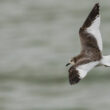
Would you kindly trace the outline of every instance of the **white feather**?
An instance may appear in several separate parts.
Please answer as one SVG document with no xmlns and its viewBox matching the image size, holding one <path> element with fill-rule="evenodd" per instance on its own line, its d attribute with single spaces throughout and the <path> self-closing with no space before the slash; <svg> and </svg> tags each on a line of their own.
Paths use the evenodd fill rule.
<svg viewBox="0 0 110 110">
<path fill-rule="evenodd" d="M 92 24 L 88 29 L 87 27 L 87 32 L 93 35 L 96 39 L 98 46 L 101 52 L 103 48 L 102 44 L 102 40 L 101 35 L 99 28 L 100 24 L 100 16 L 97 16 L 95 20 L 94 20 Z"/>
<path fill-rule="evenodd" d="M 92 62 L 85 64 L 81 65 L 76 68 L 78 71 L 81 79 L 85 77 L 89 71 L 97 65 L 99 64 L 99 61 L 95 61 L 97 62 Z"/>
<path fill-rule="evenodd" d="M 108 56 L 103 56 L 102 61 L 101 59 L 101 64 L 105 66 L 110 66 L 110 55 L 106 55 Z"/>
</svg>

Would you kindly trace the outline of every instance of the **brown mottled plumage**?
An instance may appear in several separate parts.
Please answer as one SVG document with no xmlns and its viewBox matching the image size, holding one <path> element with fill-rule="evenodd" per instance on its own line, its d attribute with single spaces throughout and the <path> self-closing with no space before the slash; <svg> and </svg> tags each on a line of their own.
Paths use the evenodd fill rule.
<svg viewBox="0 0 110 110">
<path fill-rule="evenodd" d="M 87 64 L 94 61 L 98 61 L 101 60 L 102 56 L 102 54 L 98 46 L 96 38 L 93 36 L 95 35 L 93 35 L 87 31 L 87 28 L 90 27 L 96 18 L 98 15 L 99 17 L 99 5 L 98 3 L 96 4 L 95 5 L 89 15 L 80 29 L 79 32 L 81 44 L 82 49 L 79 55 L 75 57 L 72 58 L 71 62 L 72 62 L 76 63 L 72 66 L 70 68 L 68 72 L 69 72 L 69 78 L 70 84 L 74 84 L 79 82 L 80 80 L 79 73 L 77 69 L 76 71 L 76 67 L 81 66 L 79 65 Z"/>
</svg>

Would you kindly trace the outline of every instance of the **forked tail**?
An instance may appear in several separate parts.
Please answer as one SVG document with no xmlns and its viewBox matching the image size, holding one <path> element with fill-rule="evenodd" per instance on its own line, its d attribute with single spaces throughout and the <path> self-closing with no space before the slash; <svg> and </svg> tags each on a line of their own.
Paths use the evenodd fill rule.
<svg viewBox="0 0 110 110">
<path fill-rule="evenodd" d="M 102 61 L 101 59 L 101 64 L 105 66 L 110 67 L 110 55 L 106 55 L 108 56 L 103 56 Z"/>
</svg>

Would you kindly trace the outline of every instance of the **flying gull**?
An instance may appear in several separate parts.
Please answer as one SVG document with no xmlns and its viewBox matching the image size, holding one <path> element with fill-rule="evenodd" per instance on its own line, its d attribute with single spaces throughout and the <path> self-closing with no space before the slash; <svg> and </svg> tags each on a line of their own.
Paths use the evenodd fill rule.
<svg viewBox="0 0 110 110">
<path fill-rule="evenodd" d="M 110 55 L 106 56 L 103 56 L 102 51 L 103 49 L 102 40 L 99 28 L 100 24 L 100 20 L 99 7 L 99 3 L 96 3 L 82 26 L 79 30 L 80 40 L 82 49 L 81 50 L 80 54 L 72 58 L 69 63 L 66 64 L 66 66 L 71 65 L 69 64 L 73 65 L 69 68 L 68 73 L 69 71 L 69 80 L 70 84 L 74 84 L 77 83 L 86 76 L 89 71 L 95 67 L 100 66 L 105 66 L 110 67 Z"/>
</svg>

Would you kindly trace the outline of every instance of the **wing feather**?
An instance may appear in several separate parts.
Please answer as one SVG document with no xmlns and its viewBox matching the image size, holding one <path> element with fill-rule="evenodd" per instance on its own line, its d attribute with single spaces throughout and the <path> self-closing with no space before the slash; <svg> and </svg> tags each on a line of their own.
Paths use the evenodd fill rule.
<svg viewBox="0 0 110 110">
<path fill-rule="evenodd" d="M 91 48 L 95 48 L 100 50 L 101 52 L 103 47 L 102 46 L 102 40 L 99 28 L 100 26 L 100 22 L 99 9 L 99 5 L 98 3 L 96 4 L 95 5 L 90 13 L 82 26 L 79 31 L 81 43 L 82 44 L 82 48 L 84 49 L 88 47 Z"/>
<path fill-rule="evenodd" d="M 80 71 L 79 72 L 80 79 L 84 78 L 90 70 L 94 68 L 95 66 L 99 64 L 99 62 L 97 61 L 93 62 L 90 62 L 86 64 L 80 65 L 76 67 L 76 70 Z"/>
</svg>

